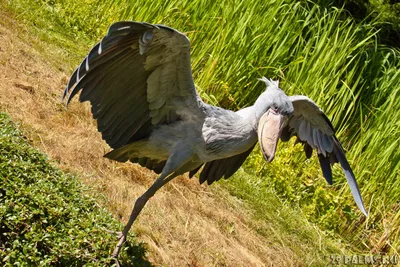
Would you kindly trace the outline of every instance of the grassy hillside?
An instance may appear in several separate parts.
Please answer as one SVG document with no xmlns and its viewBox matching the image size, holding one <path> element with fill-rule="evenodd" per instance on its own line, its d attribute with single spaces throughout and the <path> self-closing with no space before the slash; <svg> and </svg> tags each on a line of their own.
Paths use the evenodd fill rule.
<svg viewBox="0 0 400 267">
<path fill-rule="evenodd" d="M 305 94 L 312 98 L 324 109 L 335 125 L 339 136 L 348 152 L 348 157 L 357 177 L 370 217 L 366 220 L 355 207 L 343 175 L 338 168 L 334 170 L 334 187 L 327 187 L 320 174 L 316 159 L 305 160 L 300 148 L 282 144 L 278 155 L 272 164 L 266 165 L 258 153 L 253 153 L 251 158 L 246 164 L 246 170 L 253 175 L 246 179 L 233 179 L 224 184 L 232 193 L 241 197 L 256 208 L 264 201 L 242 193 L 251 192 L 261 198 L 266 189 L 273 188 L 287 201 L 301 207 L 308 218 L 327 230 L 337 233 L 353 244 L 353 248 L 364 253 L 398 253 L 400 244 L 399 234 L 400 216 L 398 205 L 400 166 L 400 102 L 396 101 L 400 93 L 400 51 L 380 45 L 374 20 L 367 22 L 356 22 L 344 11 L 334 8 L 325 9 L 309 1 L 177 1 L 149 1 L 145 2 L 117 0 L 113 1 L 51 1 L 44 2 L 11 0 L 9 6 L 24 19 L 53 41 L 73 47 L 66 57 L 71 67 L 85 54 L 90 43 L 97 41 L 112 21 L 127 19 L 166 24 L 187 33 L 192 43 L 192 60 L 196 86 L 206 100 L 227 108 L 238 109 L 251 104 L 265 87 L 255 79 L 261 76 L 279 78 L 283 89 L 290 94 Z"/>
<path fill-rule="evenodd" d="M 99 197 L 94 198 L 93 191 L 85 187 L 76 177 L 65 174 L 50 164 L 47 156 L 30 146 L 27 141 L 5 113 L 0 113 L 0 177 L 3 182 L 0 191 L 0 257 L 2 264 L 9 266 L 16 264 L 27 266 L 46 266 L 50 265 L 63 266 L 81 266 L 86 263 L 95 266 L 114 263 L 109 257 L 117 238 L 110 230 L 123 227 L 107 211 L 98 204 Z M 258 211 L 254 211 L 259 215 L 270 214 L 262 220 L 274 220 L 275 224 L 282 225 L 282 229 L 276 229 L 274 234 L 284 243 L 293 242 L 290 249 L 299 249 L 294 253 L 305 256 L 304 262 L 313 262 L 317 265 L 323 265 L 329 260 L 329 256 L 341 253 L 338 249 L 319 240 L 321 237 L 311 228 L 303 227 L 308 224 L 288 207 L 283 207 L 277 198 L 272 197 L 272 191 L 265 196 L 269 201 L 269 206 L 260 206 Z M 151 266 L 144 256 L 145 250 L 142 244 L 135 244 L 131 235 L 123 250 L 121 264 L 125 266 Z M 298 237 L 294 239 L 284 233 L 288 231 L 298 231 Z M 274 215 L 276 206 L 281 206 L 281 213 L 278 217 Z M 320 250 L 314 250 L 318 245 Z M 259 231 L 266 231 L 261 227 Z M 262 213 L 258 212 L 263 209 Z"/>
<path fill-rule="evenodd" d="M 45 34 L 48 29 L 35 28 L 29 21 L 21 24 L 0 8 L 0 74 L 0 111 L 5 111 L 17 122 L 27 142 L 23 148 L 35 151 L 27 143 L 44 151 L 53 164 L 75 176 L 66 176 L 57 170 L 62 177 L 48 177 L 42 168 L 37 168 L 29 163 L 36 162 L 37 154 L 27 154 L 17 162 L 28 167 L 32 178 L 19 179 L 8 161 L 4 163 L 6 167 L 1 174 L 11 180 L 18 180 L 20 188 L 25 188 L 23 183 L 29 183 L 34 195 L 27 192 L 23 200 L 14 198 L 14 193 L 7 194 L 0 206 L 7 202 L 36 203 L 40 200 L 40 206 L 24 210 L 23 216 L 13 215 L 6 221 L 15 232 L 2 242 L 0 260 L 22 264 L 45 265 L 50 262 L 80 265 L 86 262 L 90 265 L 99 265 L 109 260 L 107 256 L 115 241 L 107 230 L 121 230 L 121 225 L 105 225 L 108 213 L 104 213 L 104 220 L 91 220 L 97 214 L 87 215 L 93 205 L 105 207 L 119 220 L 126 221 L 136 197 L 143 193 L 155 179 L 155 174 L 133 164 L 120 164 L 101 157 L 109 149 L 97 131 L 88 106 L 72 102 L 67 111 L 61 103 L 60 94 L 67 79 L 64 68 L 70 68 L 68 61 L 76 56 L 72 54 L 70 48 L 79 51 L 82 44 L 69 39 L 62 34 Z M 237 185 L 227 184 L 240 191 L 232 196 L 220 183 L 213 186 L 200 185 L 197 180 L 180 177 L 168 184 L 153 197 L 134 225 L 132 231 L 138 240 L 144 243 L 149 261 L 154 265 L 169 266 L 255 266 L 275 265 L 280 266 L 301 266 L 309 264 L 325 266 L 331 255 L 348 254 L 347 245 L 342 243 L 340 239 L 334 240 L 308 221 L 300 209 L 279 199 L 272 188 L 253 193 L 253 177 L 241 170 L 236 176 Z M 48 235 L 47 229 L 52 229 L 50 238 L 71 244 L 62 246 L 50 243 L 57 255 L 36 246 Z M 71 207 L 76 213 L 71 212 L 80 223 L 74 224 L 64 216 L 58 217 L 48 211 L 59 207 Z M 18 157 L 20 145 L 0 141 L 0 149 L 4 147 L 8 157 Z M 17 225 L 21 218 L 26 226 L 37 225 L 38 231 L 31 231 L 27 236 L 25 229 Z M 83 188 L 79 202 L 79 192 L 64 182 L 65 177 L 78 188 Z M 129 245 L 127 254 L 139 250 L 139 257 L 143 251 L 135 246 L 132 252 Z M 4 204 L 5 217 L 12 212 Z M 46 230 L 41 229 L 42 221 L 48 221 Z M 30 263 L 26 258 L 27 250 L 33 257 Z M 128 257 L 133 263 L 142 264 L 140 260 Z M 67 189 L 78 203 L 70 201 Z M 58 197 L 53 197 L 52 192 L 64 192 Z M 4 117 L 5 125 L 11 125 L 8 118 Z M 90 235 L 90 226 L 94 232 L 94 241 Z M 85 183 L 90 188 L 82 187 L 81 182 Z M 69 232 L 79 234 L 68 237 Z M 90 201 L 92 195 L 96 204 Z M 248 208 L 258 203 L 254 209 Z"/>
<path fill-rule="evenodd" d="M 116 235 L 108 231 L 114 229 L 121 228 L 123 224 L 112 218 L 110 213 L 100 206 L 91 193 L 76 177 L 64 174 L 58 169 L 50 164 L 47 156 L 30 146 L 6 114 L 0 112 L 0 179 L 2 183 L 0 190 L 0 259 L 1 265 L 40 266 L 56 265 L 61 266 L 81 266 L 89 263 L 95 266 L 101 266 L 112 262 L 109 257 L 116 239 Z M 134 243 L 134 239 L 132 235 L 122 256 L 124 266 L 150 266 L 144 255 L 145 251 L 143 245 Z"/>
</svg>

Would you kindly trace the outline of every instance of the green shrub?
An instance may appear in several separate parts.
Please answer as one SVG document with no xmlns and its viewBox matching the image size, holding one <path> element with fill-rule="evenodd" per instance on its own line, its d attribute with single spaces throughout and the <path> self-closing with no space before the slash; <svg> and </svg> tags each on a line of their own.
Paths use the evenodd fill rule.
<svg viewBox="0 0 400 267">
<path fill-rule="evenodd" d="M 6 114 L 0 112 L 0 179 L 1 183 L 0 194 L 0 265 L 36 266 L 80 266 L 87 264 L 94 266 L 102 266 L 113 261 L 108 257 L 117 241 L 116 234 L 106 231 L 122 228 L 121 224 L 116 220 L 103 208 L 98 205 L 94 197 L 90 195 L 85 187 L 74 177 L 63 173 L 49 163 L 46 156 L 29 145 Z M 145 250 L 142 244 L 131 243 L 134 238 L 130 237 L 128 245 L 124 251 L 122 261 L 126 266 L 141 266 L 150 265 L 145 258 Z"/>
</svg>

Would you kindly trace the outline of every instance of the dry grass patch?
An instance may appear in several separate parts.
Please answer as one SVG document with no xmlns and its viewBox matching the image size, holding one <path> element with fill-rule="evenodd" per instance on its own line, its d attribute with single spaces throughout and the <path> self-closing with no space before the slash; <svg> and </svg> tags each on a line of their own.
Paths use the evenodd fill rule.
<svg viewBox="0 0 400 267">
<path fill-rule="evenodd" d="M 64 170 L 78 174 L 86 184 L 105 195 L 103 202 L 113 214 L 125 222 L 129 216 L 134 200 L 145 191 L 156 178 L 155 174 L 137 165 L 112 162 L 102 157 L 109 149 L 97 131 L 88 106 L 73 102 L 67 112 L 61 101 L 61 94 L 69 74 L 55 68 L 40 50 L 51 49 L 53 45 L 39 42 L 32 34 L 1 11 L 0 40 L 0 110 L 9 113 L 13 120 L 20 123 L 23 130 L 34 146 L 38 147 L 43 151 Z M 185 177 L 179 177 L 159 191 L 148 204 L 133 227 L 133 231 L 139 240 L 143 240 L 147 244 L 150 261 L 157 265 L 176 266 L 305 266 L 304 259 L 310 257 L 293 252 L 293 245 L 301 252 L 301 244 L 289 244 L 284 240 L 280 241 L 279 235 L 271 222 L 254 220 L 251 213 L 241 201 L 231 196 L 219 186 L 208 187 L 200 185 L 196 179 L 190 180 Z M 269 233 L 270 236 L 258 234 L 257 228 Z M 34 46 L 22 41 L 34 42 Z"/>
</svg>

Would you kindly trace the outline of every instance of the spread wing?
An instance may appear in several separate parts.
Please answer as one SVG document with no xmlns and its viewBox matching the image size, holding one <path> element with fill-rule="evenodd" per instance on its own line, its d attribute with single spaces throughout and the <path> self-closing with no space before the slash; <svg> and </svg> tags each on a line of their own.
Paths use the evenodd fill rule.
<svg viewBox="0 0 400 267">
<path fill-rule="evenodd" d="M 201 107 L 203 103 L 196 91 L 192 77 L 190 59 L 190 43 L 187 37 L 174 29 L 161 25 L 156 25 L 126 21 L 113 24 L 109 29 L 107 35 L 96 45 L 92 49 L 72 75 L 65 90 L 63 98 L 67 98 L 67 105 L 74 96 L 81 90 L 79 101 L 90 101 L 92 113 L 98 124 L 98 129 L 102 134 L 103 139 L 114 149 L 135 141 L 148 137 L 154 127 L 164 123 L 170 123 L 188 116 L 203 116 Z"/>
<path fill-rule="evenodd" d="M 364 214 L 367 215 L 354 174 L 346 158 L 344 150 L 341 144 L 335 135 L 335 131 L 330 121 L 319 107 L 311 100 L 304 96 L 289 96 L 294 106 L 294 113 L 287 125 L 283 130 L 280 137 L 282 141 L 287 141 L 293 136 L 297 136 L 296 142 L 303 143 L 306 156 L 310 159 L 313 149 L 317 150 L 319 160 L 324 176 L 330 185 L 332 183 L 332 176 L 331 165 L 338 162 L 341 166 L 344 172 L 354 198 L 357 205 Z"/>
</svg>

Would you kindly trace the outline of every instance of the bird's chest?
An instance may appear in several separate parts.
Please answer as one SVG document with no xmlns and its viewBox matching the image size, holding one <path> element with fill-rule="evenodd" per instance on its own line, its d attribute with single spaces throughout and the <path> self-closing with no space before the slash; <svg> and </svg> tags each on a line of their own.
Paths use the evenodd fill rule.
<svg viewBox="0 0 400 267">
<path fill-rule="evenodd" d="M 204 122 L 202 129 L 202 137 L 204 144 L 201 151 L 198 154 L 201 160 L 206 162 L 218 159 L 230 157 L 247 151 L 257 140 L 257 133 L 253 128 L 244 121 L 237 120 L 231 121 L 215 118 L 210 118 Z"/>
</svg>

